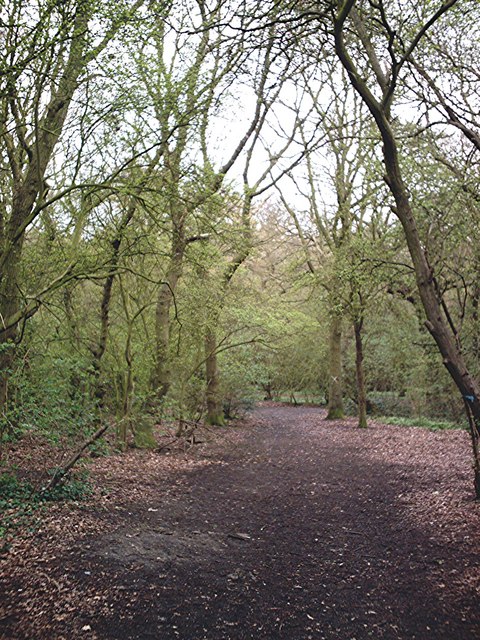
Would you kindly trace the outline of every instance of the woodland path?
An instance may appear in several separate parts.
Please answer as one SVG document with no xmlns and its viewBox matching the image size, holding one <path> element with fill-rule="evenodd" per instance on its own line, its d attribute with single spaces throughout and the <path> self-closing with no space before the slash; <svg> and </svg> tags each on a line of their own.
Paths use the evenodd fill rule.
<svg viewBox="0 0 480 640">
<path fill-rule="evenodd" d="M 365 433 L 360 432 L 353 421 L 327 422 L 322 409 L 267 406 L 255 410 L 250 425 L 240 428 L 241 437 L 202 455 L 210 456 L 209 464 L 182 470 L 168 492 L 157 491 L 163 480 L 153 477 L 149 461 L 136 465 L 138 474 L 147 473 L 150 490 L 145 497 L 109 506 L 84 516 L 99 524 L 95 533 L 69 533 L 69 544 L 59 542 L 55 552 L 28 561 L 28 548 L 23 556 L 24 571 L 5 583 L 9 597 L 14 600 L 0 629 L 0 637 L 8 640 L 79 638 L 105 640 L 253 640 L 257 639 L 324 640 L 402 639 L 407 640 L 473 640 L 480 637 L 479 580 L 480 505 L 474 504 L 468 465 L 468 438 L 464 432 L 432 433 L 417 429 L 374 425 Z M 44 599 L 28 608 L 28 571 L 34 583 L 39 565 L 45 577 L 32 596 L 44 590 Z M 66 531 L 70 517 L 60 514 Z"/>
</svg>

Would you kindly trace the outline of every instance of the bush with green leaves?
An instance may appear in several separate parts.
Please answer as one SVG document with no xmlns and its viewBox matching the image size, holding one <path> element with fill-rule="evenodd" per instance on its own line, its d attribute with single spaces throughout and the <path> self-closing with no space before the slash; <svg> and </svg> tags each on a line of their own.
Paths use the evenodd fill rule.
<svg viewBox="0 0 480 640">
<path fill-rule="evenodd" d="M 96 418 L 96 402 L 92 392 L 92 372 L 89 366 L 89 362 L 82 358 L 66 354 L 52 355 L 45 353 L 36 354 L 32 352 L 26 352 L 12 373 L 9 389 L 9 396 L 5 411 L 1 419 L 1 432 L 4 439 L 20 436 L 26 432 L 33 432 L 41 435 L 54 443 L 65 438 L 72 442 L 83 439 L 93 428 Z"/>
<path fill-rule="evenodd" d="M 268 374 L 263 364 L 256 355 L 258 348 L 254 345 L 244 345 L 231 352 L 225 352 L 219 360 L 220 364 L 220 394 L 223 399 L 224 414 L 227 419 L 235 418 L 252 409 L 256 402 L 262 399 L 261 387 Z"/>
</svg>

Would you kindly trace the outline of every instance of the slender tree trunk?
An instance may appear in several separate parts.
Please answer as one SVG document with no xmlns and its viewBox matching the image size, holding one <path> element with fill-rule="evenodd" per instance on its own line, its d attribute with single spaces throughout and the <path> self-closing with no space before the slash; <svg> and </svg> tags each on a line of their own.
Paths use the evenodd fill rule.
<svg viewBox="0 0 480 640">
<path fill-rule="evenodd" d="M 110 272 L 104 283 L 102 297 L 100 317 L 100 328 L 97 346 L 92 347 L 93 363 L 93 367 L 96 378 L 96 386 L 95 395 L 99 400 L 102 406 L 105 390 L 100 383 L 101 362 L 107 347 L 111 301 L 114 281 L 116 277 L 120 259 L 120 252 L 124 234 L 131 222 L 137 209 L 137 201 L 133 195 L 128 200 L 123 216 L 117 229 L 115 236 L 111 241 Z M 141 191 L 143 187 L 147 184 L 149 178 L 157 165 L 162 153 L 160 149 L 152 160 L 139 181 L 134 187 Z"/>
<path fill-rule="evenodd" d="M 172 242 L 172 253 L 165 280 L 160 287 L 157 300 L 156 311 L 156 353 L 152 384 L 157 399 L 162 400 L 168 393 L 171 383 L 171 373 L 169 363 L 170 329 L 170 314 L 173 303 L 177 285 L 181 277 L 186 244 L 183 230 L 176 230 Z"/>
<path fill-rule="evenodd" d="M 126 364 L 126 370 L 123 382 L 122 415 L 119 425 L 118 435 L 121 447 L 124 451 L 127 446 L 128 431 L 130 424 L 132 404 L 133 382 L 133 358 L 131 349 L 132 329 L 133 331 L 132 323 L 128 320 L 128 329 L 124 355 Z"/>
<path fill-rule="evenodd" d="M 213 425 L 223 425 L 225 420 L 222 400 L 219 396 L 219 374 L 216 349 L 216 326 L 224 304 L 225 294 L 235 273 L 247 258 L 250 252 L 252 244 L 252 235 L 250 218 L 252 199 L 252 195 L 246 187 L 242 211 L 242 243 L 238 252 L 223 274 L 220 292 L 216 303 L 214 312 L 209 316 L 205 336 L 206 376 L 205 391 L 207 407 L 207 422 Z M 204 277 L 209 277 L 206 271 Z"/>
<path fill-rule="evenodd" d="M 91 350 L 93 358 L 93 370 L 95 378 L 95 396 L 99 402 L 99 406 L 102 407 L 106 391 L 101 382 L 101 363 L 107 347 L 108 334 L 110 321 L 110 309 L 112 296 L 113 286 L 119 261 L 120 251 L 123 233 L 133 216 L 135 207 L 133 207 L 127 213 L 121 225 L 117 235 L 111 243 L 112 251 L 110 262 L 110 272 L 105 281 L 103 287 L 100 311 L 100 329 L 97 344 Z"/>
<path fill-rule="evenodd" d="M 343 400 L 342 367 L 342 318 L 336 315 L 332 315 L 330 323 L 329 354 L 329 373 L 330 377 L 329 386 L 329 395 L 327 419 L 339 419 L 344 417 Z"/>
<path fill-rule="evenodd" d="M 101 362 L 107 346 L 109 324 L 110 308 L 113 286 L 115 275 L 113 269 L 116 268 L 116 259 L 112 265 L 112 271 L 107 277 L 103 287 L 100 315 L 100 330 L 97 345 L 92 348 L 93 364 L 93 370 L 95 378 L 95 396 L 99 402 L 102 407 L 105 394 L 105 389 L 102 384 L 100 379 L 101 367 Z"/>
<path fill-rule="evenodd" d="M 356 351 L 356 369 L 357 387 L 359 428 L 367 428 L 367 404 L 363 357 L 363 339 L 362 335 L 363 323 L 363 319 L 354 320 L 354 327 Z"/>
<path fill-rule="evenodd" d="M 72 292 L 72 288 L 67 285 L 64 290 L 63 295 L 63 301 L 65 310 L 66 322 L 69 333 L 69 338 L 71 342 L 76 348 L 80 349 L 81 342 L 78 325 L 75 313 Z"/>
<path fill-rule="evenodd" d="M 207 327 L 205 339 L 206 365 L 206 392 L 207 414 L 207 424 L 222 426 L 224 422 L 223 408 L 219 398 L 219 373 L 217 364 L 216 341 L 216 336 L 214 328 Z"/>
<path fill-rule="evenodd" d="M 476 275 L 479 279 L 474 284 L 471 299 L 472 297 L 472 312 L 473 330 L 472 349 L 472 353 L 476 366 L 480 365 L 480 316 L 479 312 L 480 304 L 480 273 Z"/>
<path fill-rule="evenodd" d="M 10 374 L 10 370 L 13 362 L 13 352 L 12 354 L 13 344 L 11 347 L 7 340 L 0 342 L 0 347 L 2 351 L 0 354 L 0 414 L 5 411 L 8 397 L 8 383 Z"/>
<path fill-rule="evenodd" d="M 464 399 L 464 402 L 469 424 L 473 453 L 474 482 L 476 497 L 480 499 L 480 422 L 478 418 L 476 418 L 472 410 L 472 403 L 470 399 Z"/>
<path fill-rule="evenodd" d="M 153 375 L 152 384 L 155 395 L 158 400 L 162 400 L 168 392 L 170 387 L 170 370 L 168 364 L 168 357 L 170 338 L 170 313 L 173 297 L 173 292 L 170 288 L 170 283 L 165 283 L 161 285 L 157 300 L 155 324 L 156 348 L 154 371 Z"/>
<path fill-rule="evenodd" d="M 265 393 L 264 401 L 273 401 L 272 386 L 271 382 L 266 382 L 268 383 L 263 384 L 262 387 Z"/>
<path fill-rule="evenodd" d="M 125 377 L 124 392 L 122 407 L 123 417 L 128 418 L 131 413 L 133 386 L 133 359 L 131 347 L 132 333 L 133 326 L 129 325 L 125 349 L 126 373 Z"/>
<path fill-rule="evenodd" d="M 468 404 L 474 462 L 475 484 L 476 496 L 480 499 L 480 466 L 479 443 L 480 419 L 480 386 L 468 368 L 464 359 L 458 334 L 445 313 L 443 302 L 437 288 L 434 273 L 421 244 L 414 216 L 398 162 L 397 147 L 389 126 L 385 136 L 384 155 L 387 174 L 387 181 L 396 203 L 396 213 L 403 227 L 409 250 L 415 270 L 417 285 L 427 320 L 425 324 L 436 343 L 443 358 L 443 363 L 455 383 L 463 398 Z"/>
</svg>

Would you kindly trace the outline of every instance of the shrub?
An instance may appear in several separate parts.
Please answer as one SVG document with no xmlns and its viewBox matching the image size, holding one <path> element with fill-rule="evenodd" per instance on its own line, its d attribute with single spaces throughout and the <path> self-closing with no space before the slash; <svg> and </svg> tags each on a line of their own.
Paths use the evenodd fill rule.
<svg viewBox="0 0 480 640">
<path fill-rule="evenodd" d="M 28 431 L 33 431 L 47 438 L 50 442 L 55 443 L 64 438 L 75 440 L 85 438 L 96 418 L 96 402 L 91 394 L 92 374 L 86 361 L 71 356 L 59 357 L 45 357 L 31 358 L 28 365 L 19 366 L 12 374 L 10 382 L 10 401 L 0 421 L 0 433 L 3 440 L 18 437 Z"/>
</svg>

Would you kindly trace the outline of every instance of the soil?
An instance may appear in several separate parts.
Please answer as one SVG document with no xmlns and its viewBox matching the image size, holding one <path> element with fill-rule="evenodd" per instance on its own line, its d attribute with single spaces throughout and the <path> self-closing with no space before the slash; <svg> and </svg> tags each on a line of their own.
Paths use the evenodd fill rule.
<svg viewBox="0 0 480 640">
<path fill-rule="evenodd" d="M 43 517 L 41 529 L 27 538 L 18 538 L 2 562 L 0 581 L 3 619 L 0 623 L 0 638 L 7 640 L 57 640 L 77 638 L 104 640 L 249 640 L 253 639 L 318 640 L 473 640 L 480 637 L 480 505 L 474 501 L 467 434 L 462 431 L 437 432 L 372 423 L 367 431 L 357 429 L 353 420 L 326 421 L 324 409 L 268 405 L 258 408 L 244 424 L 219 430 L 213 441 L 180 452 L 163 446 L 158 452 L 131 451 L 126 454 L 95 459 L 89 465 L 98 490 L 93 500 L 55 505 Z"/>
</svg>

